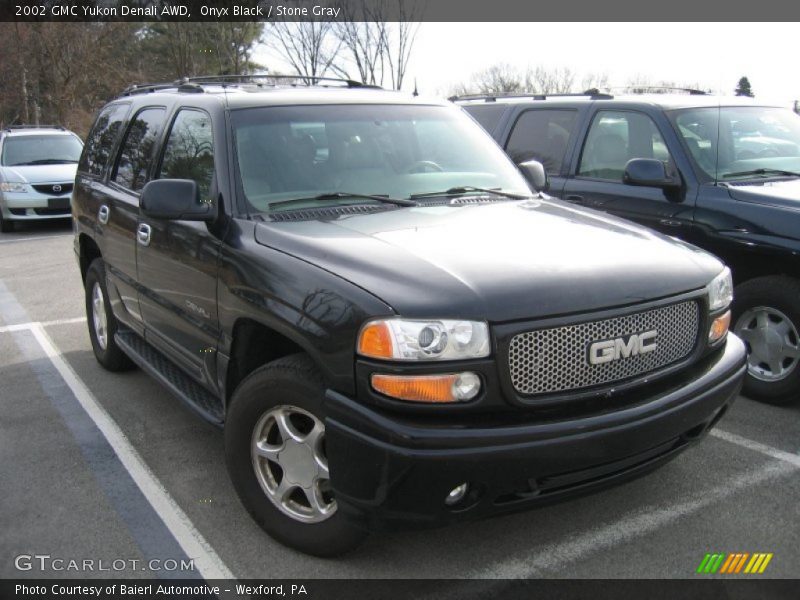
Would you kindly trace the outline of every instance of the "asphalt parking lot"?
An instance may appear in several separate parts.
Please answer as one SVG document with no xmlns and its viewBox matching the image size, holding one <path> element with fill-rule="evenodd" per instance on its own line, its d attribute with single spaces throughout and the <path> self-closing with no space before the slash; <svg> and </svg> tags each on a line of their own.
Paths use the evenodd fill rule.
<svg viewBox="0 0 800 600">
<path fill-rule="evenodd" d="M 0 236 L 0 490 L 0 578 L 38 577 L 373 578 L 712 578 L 695 572 L 706 553 L 761 552 L 774 554 L 764 574 L 747 577 L 796 578 L 800 575 L 800 407 L 776 408 L 740 398 L 710 437 L 657 472 L 620 487 L 577 500 L 524 513 L 437 530 L 374 535 L 355 553 L 333 560 L 315 559 L 280 546 L 259 529 L 238 501 L 225 471 L 222 432 L 204 423 L 140 370 L 118 375 L 106 372 L 94 360 L 86 328 L 83 291 L 74 255 L 69 224 L 47 224 Z M 90 570 L 69 570 L 69 560 L 95 560 Z M 185 559 L 193 559 L 195 569 L 170 568 Z M 51 556 L 47 559 L 17 559 L 21 556 Z M 97 570 L 101 561 L 110 571 Z"/>
</svg>

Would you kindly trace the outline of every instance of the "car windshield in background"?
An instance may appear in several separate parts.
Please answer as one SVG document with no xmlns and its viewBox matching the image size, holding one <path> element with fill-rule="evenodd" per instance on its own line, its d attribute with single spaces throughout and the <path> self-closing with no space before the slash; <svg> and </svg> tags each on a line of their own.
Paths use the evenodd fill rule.
<svg viewBox="0 0 800 600">
<path fill-rule="evenodd" d="M 530 191 L 520 173 L 484 131 L 460 110 L 436 106 L 370 105 L 268 107 L 234 111 L 232 116 L 241 181 L 247 200 L 258 211 L 298 209 L 325 205 L 376 201 L 355 196 L 359 194 L 405 199 L 415 195 L 442 192 L 456 188 L 485 188 L 528 196 Z"/>
<path fill-rule="evenodd" d="M 788 109 L 760 107 L 716 107 L 712 108 L 695 108 L 675 112 L 672 118 L 696 165 L 711 179 L 717 181 L 784 176 L 800 173 L 800 117 Z"/>
<path fill-rule="evenodd" d="M 2 166 L 24 166 L 54 164 L 78 163 L 82 149 L 82 144 L 77 137 L 70 135 L 23 135 L 25 136 L 8 137 L 3 144 L 2 158 L 1 162 Z"/>
</svg>

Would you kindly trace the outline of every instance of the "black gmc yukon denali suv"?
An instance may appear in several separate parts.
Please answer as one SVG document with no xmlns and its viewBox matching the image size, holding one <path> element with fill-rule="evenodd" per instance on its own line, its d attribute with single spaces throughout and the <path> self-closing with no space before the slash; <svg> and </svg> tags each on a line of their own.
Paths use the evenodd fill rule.
<svg viewBox="0 0 800 600">
<path fill-rule="evenodd" d="M 280 85 L 279 79 L 193 80 L 131 89 L 100 110 L 79 165 L 74 196 L 75 246 L 85 287 L 89 332 L 97 360 L 110 371 L 140 366 L 206 419 L 224 426 L 226 460 L 233 484 L 252 517 L 277 540 L 315 555 L 335 555 L 356 546 L 371 528 L 436 525 L 516 510 L 590 491 L 650 471 L 705 435 L 737 397 L 745 371 L 745 349 L 739 338 L 727 334 L 732 288 L 729 270 L 710 254 L 622 220 L 586 211 L 530 191 L 525 179 L 489 136 L 457 107 L 344 82 L 306 87 Z"/>
<path fill-rule="evenodd" d="M 745 342 L 748 355 L 748 374 L 744 386 L 747 396 L 777 405 L 800 401 L 800 118 L 787 108 L 760 104 L 753 99 L 717 97 L 690 89 L 685 92 L 614 96 L 593 91 L 582 95 L 509 97 L 483 96 L 461 99 L 459 104 L 489 130 L 516 163 L 534 159 L 545 164 L 550 180 L 548 193 L 578 205 L 609 212 L 690 242 L 718 256 L 731 268 L 735 284 L 732 329 Z"/>
</svg>

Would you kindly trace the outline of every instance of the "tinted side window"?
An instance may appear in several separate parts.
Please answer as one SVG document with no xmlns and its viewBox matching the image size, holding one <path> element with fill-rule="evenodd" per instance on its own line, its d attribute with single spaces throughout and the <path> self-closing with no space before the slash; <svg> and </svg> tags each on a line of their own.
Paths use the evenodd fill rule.
<svg viewBox="0 0 800 600">
<path fill-rule="evenodd" d="M 506 106 L 494 104 L 487 104 L 485 105 L 471 105 L 464 108 L 487 132 L 491 133 L 499 122 L 506 109 Z"/>
<path fill-rule="evenodd" d="M 518 164 L 530 160 L 536 160 L 542 163 L 549 174 L 559 174 L 562 165 L 569 140 L 575 126 L 577 111 L 571 110 L 534 109 L 525 112 L 517 119 L 505 149 L 514 162 Z"/>
<path fill-rule="evenodd" d="M 111 179 L 131 191 L 140 191 L 144 186 L 147 180 L 147 176 L 153 161 L 155 147 L 165 119 L 165 108 L 148 108 L 139 112 L 131 122 L 124 139 L 114 175 Z"/>
<path fill-rule="evenodd" d="M 196 181 L 199 187 L 201 199 L 205 201 L 210 200 L 210 189 L 214 172 L 213 139 L 210 117 L 205 113 L 195 110 L 182 110 L 178 114 L 173 123 L 166 145 L 162 162 L 159 178 L 188 179 Z"/>
<path fill-rule="evenodd" d="M 625 166 L 631 158 L 653 158 L 664 161 L 671 160 L 665 143 L 655 124 L 650 117 L 642 113 L 617 111 L 601 111 L 595 116 L 585 142 L 579 168 L 578 175 L 595 178 L 622 181 Z"/>
<path fill-rule="evenodd" d="M 80 171 L 96 176 L 101 176 L 109 163 L 111 155 L 123 121 L 129 107 L 127 104 L 108 106 L 100 113 L 87 139 L 85 148 L 79 166 Z"/>
</svg>

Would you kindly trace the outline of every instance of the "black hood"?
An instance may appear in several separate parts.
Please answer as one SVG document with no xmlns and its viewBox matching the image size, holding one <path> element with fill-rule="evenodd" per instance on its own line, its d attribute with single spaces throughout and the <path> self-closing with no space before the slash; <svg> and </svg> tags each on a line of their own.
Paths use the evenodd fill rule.
<svg viewBox="0 0 800 600">
<path fill-rule="evenodd" d="M 622 220 L 546 199 L 463 206 L 422 206 L 326 220 L 264 223 L 257 226 L 255 240 L 331 271 L 381 298 L 403 317 L 469 318 L 507 321 L 594 310 L 637 303 L 701 288 L 723 269 L 721 262 L 705 252 Z"/>
</svg>

